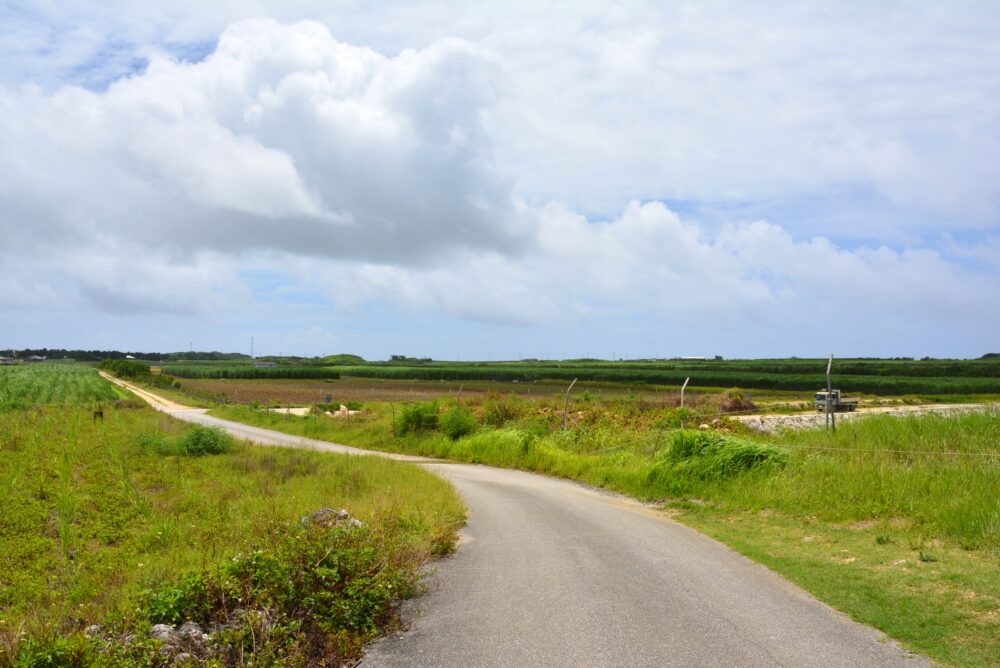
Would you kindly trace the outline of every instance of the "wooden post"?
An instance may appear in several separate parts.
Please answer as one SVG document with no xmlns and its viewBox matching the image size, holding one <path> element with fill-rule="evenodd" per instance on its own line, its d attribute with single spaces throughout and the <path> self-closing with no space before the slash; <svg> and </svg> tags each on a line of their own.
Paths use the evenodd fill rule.
<svg viewBox="0 0 1000 668">
<path fill-rule="evenodd" d="M 564 410 L 562 428 L 564 431 L 566 428 L 567 419 L 568 413 L 568 404 L 569 394 L 578 379 L 575 378 L 567 389 L 565 395 Z"/>
<path fill-rule="evenodd" d="M 826 372 L 827 382 L 826 409 L 826 430 L 829 432 L 831 428 L 831 424 L 833 424 L 833 430 L 835 433 L 835 424 L 833 416 L 831 370 L 832 368 L 833 354 L 831 353 L 828 360 L 828 364 Z"/>
</svg>

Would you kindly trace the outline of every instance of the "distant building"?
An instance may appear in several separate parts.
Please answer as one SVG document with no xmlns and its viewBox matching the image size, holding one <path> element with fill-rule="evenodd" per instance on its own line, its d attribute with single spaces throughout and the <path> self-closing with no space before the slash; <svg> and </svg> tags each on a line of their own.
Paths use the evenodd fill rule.
<svg viewBox="0 0 1000 668">
<path fill-rule="evenodd" d="M 26 360 L 29 362 L 36 363 L 41 362 L 45 362 L 47 358 L 43 356 L 32 355 Z"/>
<path fill-rule="evenodd" d="M 679 360 L 688 361 L 704 361 L 708 359 L 704 356 L 682 356 Z"/>
<path fill-rule="evenodd" d="M 14 359 L 4 356 L 0 356 L 0 364 L 10 364 L 14 363 Z"/>
<path fill-rule="evenodd" d="M 254 368 L 273 368 L 278 366 L 278 362 L 268 361 L 258 361 L 254 363 Z"/>
<path fill-rule="evenodd" d="M 136 358 L 132 355 L 127 355 L 126 354 L 125 359 L 129 360 L 133 360 Z"/>
</svg>

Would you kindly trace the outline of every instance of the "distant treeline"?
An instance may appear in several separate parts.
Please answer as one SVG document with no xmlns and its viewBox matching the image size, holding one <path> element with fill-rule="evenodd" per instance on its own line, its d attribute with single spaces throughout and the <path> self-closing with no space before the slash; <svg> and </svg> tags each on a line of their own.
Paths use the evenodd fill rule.
<svg viewBox="0 0 1000 668">
<path fill-rule="evenodd" d="M 213 360 L 217 361 L 238 360 L 250 360 L 249 356 L 241 353 L 203 352 L 180 352 L 168 353 L 129 351 L 103 350 L 55 349 L 42 348 L 40 349 L 19 349 L 15 351 L 19 358 L 26 358 L 33 355 L 46 357 L 51 360 L 66 358 L 84 362 L 98 362 L 108 359 L 125 359 L 129 356 L 142 360 L 164 361 L 181 360 Z"/>
<path fill-rule="evenodd" d="M 717 368 L 715 363 L 702 363 L 698 365 L 675 365 L 681 368 L 671 368 L 667 365 L 598 363 L 581 365 L 547 364 L 480 364 L 464 363 L 411 366 L 389 365 L 361 365 L 336 367 L 342 375 L 368 378 L 421 380 L 527 382 L 538 380 L 580 380 L 615 383 L 679 385 L 690 376 L 690 386 L 809 391 L 825 387 L 825 365 L 819 370 L 814 359 L 811 366 L 798 367 L 796 372 L 763 371 L 748 364 Z M 843 372 L 841 364 L 835 367 L 835 385 L 846 392 L 859 392 L 887 395 L 914 394 L 965 394 L 1000 393 L 1000 374 L 984 377 L 976 375 L 926 376 L 904 374 L 888 375 L 863 375 Z"/>
</svg>

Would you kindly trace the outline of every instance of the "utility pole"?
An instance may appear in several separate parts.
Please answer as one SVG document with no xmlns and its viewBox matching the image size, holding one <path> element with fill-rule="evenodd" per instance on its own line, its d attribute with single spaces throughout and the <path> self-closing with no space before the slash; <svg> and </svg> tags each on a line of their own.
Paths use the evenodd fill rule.
<svg viewBox="0 0 1000 668">
<path fill-rule="evenodd" d="M 250 355 L 252 361 L 254 358 L 254 338 L 252 335 L 251 340 Z"/>
</svg>

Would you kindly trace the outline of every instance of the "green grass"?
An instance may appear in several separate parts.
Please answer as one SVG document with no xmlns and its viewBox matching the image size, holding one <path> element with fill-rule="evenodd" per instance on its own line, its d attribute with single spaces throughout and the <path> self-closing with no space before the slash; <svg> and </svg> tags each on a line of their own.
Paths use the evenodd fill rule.
<svg viewBox="0 0 1000 668">
<path fill-rule="evenodd" d="M 932 538 L 903 519 L 838 524 L 811 517 L 763 511 L 758 512 L 692 504 L 675 518 L 735 548 L 740 552 L 778 572 L 832 606 L 849 613 L 855 620 L 875 627 L 945 665 L 986 667 L 1000 665 L 1000 566 L 994 553 L 965 549 L 950 542 Z"/>
<path fill-rule="evenodd" d="M 316 541 L 332 540 L 357 557 L 358 569 L 414 574 L 430 555 L 447 551 L 463 518 L 462 505 L 450 485 L 417 467 L 381 459 L 254 447 L 238 443 L 219 444 L 218 439 L 149 409 L 106 407 L 104 419 L 95 421 L 89 408 L 64 406 L 0 411 L 0 602 L 0 666 L 9 663 L 18 653 L 53 652 L 65 658 L 95 651 L 79 632 L 90 624 L 137 630 L 155 621 L 149 592 L 172 591 L 189 577 L 201 578 L 208 591 L 221 591 L 244 575 L 218 570 L 238 553 L 259 553 L 282 564 Z M 299 536 L 299 518 L 325 507 L 346 508 L 366 524 L 356 538 Z M 373 628 L 352 622 L 338 631 L 337 651 L 356 653 Z M 365 595 L 366 620 L 390 621 L 391 599 Z M 203 609 L 189 606 L 178 613 L 193 619 Z M 297 647 L 286 633 L 284 649 Z M 354 590 L 375 593 L 358 582 Z"/>
<path fill-rule="evenodd" d="M 47 363 L 28 364 L 0 366 L 0 408 L 21 407 L 39 404 L 74 404 L 86 402 L 117 401 L 129 396 L 101 378 L 93 367 L 81 364 Z"/>
<path fill-rule="evenodd" d="M 1000 415 L 997 411 L 951 416 L 874 417 L 844 424 L 830 437 L 820 431 L 791 432 L 771 439 L 741 432 L 739 426 L 722 422 L 719 431 L 675 432 L 676 409 L 659 409 L 634 401 L 603 402 L 573 415 L 572 429 L 560 431 L 561 407 L 503 396 L 464 402 L 481 424 L 475 432 L 455 440 L 435 430 L 403 432 L 405 406 L 395 405 L 397 435 L 393 436 L 392 409 L 384 404 L 365 403 L 365 413 L 352 421 L 282 416 L 242 406 L 219 407 L 214 414 L 259 426 L 354 445 L 534 471 L 578 480 L 663 504 L 681 518 L 789 577 L 809 591 L 861 621 L 874 625 L 911 647 L 950 664 L 976 666 L 997 665 L 1000 612 Z M 808 535 L 789 533 L 792 527 L 808 527 Z M 886 565 L 902 560 L 909 564 L 906 569 Z M 813 553 L 822 544 L 828 552 Z"/>
</svg>

